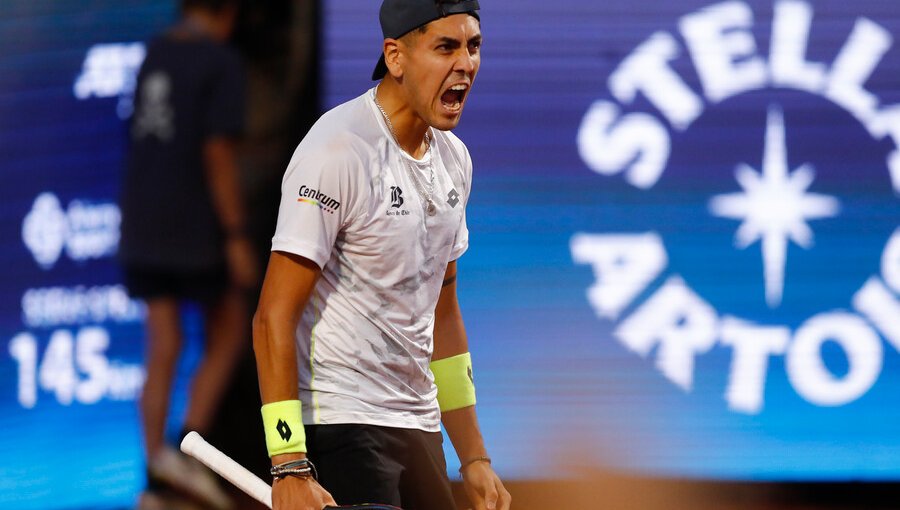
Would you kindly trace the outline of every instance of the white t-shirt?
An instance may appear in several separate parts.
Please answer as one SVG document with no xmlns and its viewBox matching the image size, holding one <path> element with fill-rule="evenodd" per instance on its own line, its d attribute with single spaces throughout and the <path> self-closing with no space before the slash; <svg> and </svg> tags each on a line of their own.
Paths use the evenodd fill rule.
<svg viewBox="0 0 900 510">
<path fill-rule="evenodd" d="M 448 263 L 462 255 L 469 245 L 464 211 L 470 192 L 472 165 L 466 146 L 453 134 L 431 129 L 431 148 L 420 161 L 411 157 L 397 145 L 374 101 L 374 89 L 325 113 L 297 147 L 284 177 L 278 221 L 272 249 L 296 254 L 314 261 L 323 270 L 297 328 L 299 387 L 305 424 L 358 423 L 439 431 L 440 416 L 433 379 L 429 366 L 433 349 L 434 311 Z M 429 217 L 412 172 L 427 191 L 434 168 L 433 200 L 438 213 Z"/>
</svg>

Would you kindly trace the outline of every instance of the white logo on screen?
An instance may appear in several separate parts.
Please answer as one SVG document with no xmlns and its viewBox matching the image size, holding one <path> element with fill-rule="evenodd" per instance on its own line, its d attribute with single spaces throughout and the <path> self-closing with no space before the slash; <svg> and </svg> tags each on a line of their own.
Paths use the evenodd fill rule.
<svg viewBox="0 0 900 510">
<path fill-rule="evenodd" d="M 80 100 L 86 100 L 92 97 L 101 98 L 118 97 L 117 113 L 120 118 L 125 119 L 131 115 L 133 107 L 133 96 L 136 85 L 136 76 L 147 52 L 144 44 L 139 42 L 130 43 L 110 43 L 96 44 L 87 50 L 80 73 L 73 84 L 73 95 Z"/>
<path fill-rule="evenodd" d="M 753 11 L 742 1 L 723 1 L 680 18 L 679 27 L 685 48 L 668 32 L 656 32 L 626 57 L 609 77 L 608 88 L 616 101 L 596 100 L 585 115 L 576 137 L 580 155 L 590 169 L 604 176 L 622 175 L 627 182 L 641 190 L 651 189 L 663 174 L 671 154 L 671 131 L 685 132 L 706 107 L 743 93 L 771 88 L 794 89 L 821 97 L 852 114 L 875 140 L 890 138 L 896 147 L 886 160 L 895 194 L 900 192 L 900 105 L 879 105 L 879 99 L 864 86 L 894 41 L 890 33 L 868 18 L 859 18 L 831 65 L 807 60 L 806 50 L 813 19 L 812 4 L 797 0 L 783 0 L 775 3 L 768 59 L 759 54 L 753 34 Z M 841 406 L 860 398 L 874 385 L 883 368 L 884 348 L 879 333 L 896 349 L 900 349 L 900 229 L 896 229 L 884 247 L 880 274 L 872 275 L 852 297 L 853 311 L 826 311 L 809 318 L 795 330 L 779 325 L 763 325 L 720 313 L 677 275 L 670 276 L 642 303 L 637 299 L 654 285 L 669 263 L 662 237 L 653 231 L 629 234 L 576 234 L 570 242 L 574 262 L 591 265 L 596 279 L 587 298 L 599 317 L 617 322 L 613 335 L 627 348 L 645 357 L 655 353 L 655 364 L 665 377 L 686 391 L 692 390 L 695 359 L 719 343 L 732 348 L 732 364 L 724 399 L 733 411 L 752 414 L 761 412 L 770 356 L 784 355 L 788 378 L 799 395 L 816 406 Z M 807 248 L 812 246 L 815 222 L 840 215 L 841 205 L 837 197 L 808 192 L 816 173 L 810 164 L 788 169 L 785 121 L 780 105 L 772 104 L 768 111 L 761 169 L 736 161 L 736 192 L 712 196 L 707 206 L 711 215 L 735 220 L 735 248 L 744 249 L 760 244 L 766 304 L 773 310 L 781 305 L 787 249 L 791 243 Z M 839 377 L 830 371 L 821 357 L 821 346 L 828 341 L 838 344 L 847 356 L 848 371 Z M 698 95 L 669 64 L 687 49 L 701 84 L 703 96 Z M 640 93 L 661 115 L 622 112 L 622 106 L 632 103 Z"/>
<path fill-rule="evenodd" d="M 41 392 L 52 393 L 59 404 L 67 406 L 75 403 L 87 405 L 95 404 L 104 399 L 114 401 L 137 400 L 146 377 L 143 365 L 125 363 L 108 357 L 107 352 L 112 342 L 108 330 L 99 326 L 87 326 L 74 331 L 65 328 L 54 330 L 46 341 L 33 332 L 21 332 L 8 342 L 8 352 L 17 365 L 17 399 L 22 408 L 31 409 L 37 405 Z"/>
<path fill-rule="evenodd" d="M 79 262 L 111 256 L 116 253 L 119 240 L 121 214 L 117 205 L 113 203 L 92 203 L 82 200 L 73 200 L 65 211 L 55 193 L 43 192 L 36 198 L 30 211 L 25 217 L 22 226 L 22 240 L 41 268 L 49 270 L 56 264 L 64 250 L 70 259 Z"/>
</svg>

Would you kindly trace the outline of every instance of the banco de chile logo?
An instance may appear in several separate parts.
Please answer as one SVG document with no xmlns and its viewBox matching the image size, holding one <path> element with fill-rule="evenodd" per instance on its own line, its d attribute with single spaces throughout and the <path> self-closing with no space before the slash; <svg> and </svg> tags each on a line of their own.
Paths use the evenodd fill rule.
<svg viewBox="0 0 900 510">
<path fill-rule="evenodd" d="M 852 404 L 876 386 L 885 360 L 900 351 L 900 231 L 897 227 L 900 169 L 900 104 L 885 104 L 892 71 L 900 62 L 893 35 L 876 20 L 863 17 L 846 20 L 846 29 L 837 36 L 833 23 L 818 25 L 813 2 L 782 0 L 772 3 L 772 19 L 757 19 L 752 7 L 743 1 L 724 1 L 681 16 L 674 30 L 652 33 L 617 64 L 607 79 L 608 95 L 590 104 L 577 131 L 578 152 L 587 167 L 605 179 L 624 179 L 628 203 L 640 203 L 647 227 L 627 232 L 605 223 L 595 232 L 577 232 L 570 240 L 573 262 L 590 266 L 595 278 L 586 295 L 599 320 L 611 325 L 613 339 L 625 348 L 652 361 L 661 376 L 690 393 L 703 355 L 727 353 L 730 359 L 723 371 L 722 399 L 731 411 L 750 415 L 765 412 L 766 382 L 778 369 L 799 397 L 813 406 L 830 407 Z M 756 45 L 768 35 L 768 45 Z"/>
<path fill-rule="evenodd" d="M 397 186 L 391 186 L 391 208 L 400 208 L 404 202 L 402 195 L 402 189 Z"/>
<path fill-rule="evenodd" d="M 407 209 L 402 209 L 404 201 L 402 189 L 398 186 L 390 186 L 390 196 L 391 204 L 386 211 L 386 216 L 401 217 L 410 216 L 411 212 Z"/>
</svg>

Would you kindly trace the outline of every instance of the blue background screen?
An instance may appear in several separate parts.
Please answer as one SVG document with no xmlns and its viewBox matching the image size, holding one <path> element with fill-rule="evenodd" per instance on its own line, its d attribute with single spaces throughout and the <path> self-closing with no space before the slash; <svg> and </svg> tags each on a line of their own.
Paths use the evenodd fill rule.
<svg viewBox="0 0 900 510">
<path fill-rule="evenodd" d="M 896 329 L 899 315 L 896 275 L 899 173 L 889 162 L 898 143 L 880 125 L 897 125 L 884 116 L 897 100 L 900 52 L 893 41 L 898 28 L 895 8 L 882 2 L 543 2 L 481 2 L 482 64 L 456 133 L 467 144 L 476 166 L 468 217 L 471 249 L 460 259 L 460 297 L 476 365 L 481 423 L 501 470 L 518 477 L 537 478 L 545 473 L 530 461 L 534 446 L 563 473 L 595 468 L 677 477 L 779 480 L 896 478 L 898 471 L 895 394 L 899 379 Z M 327 4 L 325 22 L 325 105 L 334 106 L 373 86 L 368 79 L 378 53 L 377 5 L 361 1 Z"/>
<path fill-rule="evenodd" d="M 471 247 L 460 260 L 460 298 L 475 363 L 481 427 L 496 468 L 505 479 L 528 480 L 606 470 L 653 477 L 743 480 L 897 480 L 900 476 L 897 395 L 900 391 L 900 251 L 898 200 L 900 193 L 900 56 L 898 7 L 882 1 L 575 1 L 482 1 L 482 65 L 455 133 L 468 145 L 476 169 L 467 215 Z M 5 509 L 127 506 L 144 484 L 136 403 L 143 378 L 143 305 L 127 298 L 115 260 L 119 216 L 117 202 L 134 74 L 143 57 L 143 43 L 176 15 L 171 2 L 6 2 L 0 8 L 0 240 L 4 275 L 0 282 L 0 503 Z M 327 109 L 364 93 L 381 46 L 376 1 L 323 2 L 322 102 Z M 185 366 L 195 357 L 199 324 L 188 321 L 192 339 Z M 458 466 L 448 445 L 449 471 Z"/>
</svg>

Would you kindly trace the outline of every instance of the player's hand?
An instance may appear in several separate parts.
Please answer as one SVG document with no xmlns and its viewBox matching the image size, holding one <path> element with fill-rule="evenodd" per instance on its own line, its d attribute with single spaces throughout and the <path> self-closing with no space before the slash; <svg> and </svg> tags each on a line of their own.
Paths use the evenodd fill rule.
<svg viewBox="0 0 900 510">
<path fill-rule="evenodd" d="M 511 496 L 488 462 L 475 462 L 465 467 L 462 471 L 464 487 L 466 493 L 475 510 L 509 510 L 511 502 Z"/>
<path fill-rule="evenodd" d="M 273 510 L 322 510 L 326 505 L 336 506 L 336 502 L 332 497 L 318 482 L 311 478 L 305 479 L 291 476 L 276 480 L 273 486 L 272 492 Z"/>
<path fill-rule="evenodd" d="M 231 282 L 238 287 L 244 289 L 252 289 L 258 282 L 258 268 L 257 259 L 252 244 L 245 235 L 229 236 L 225 244 L 225 252 L 228 271 Z"/>
</svg>

